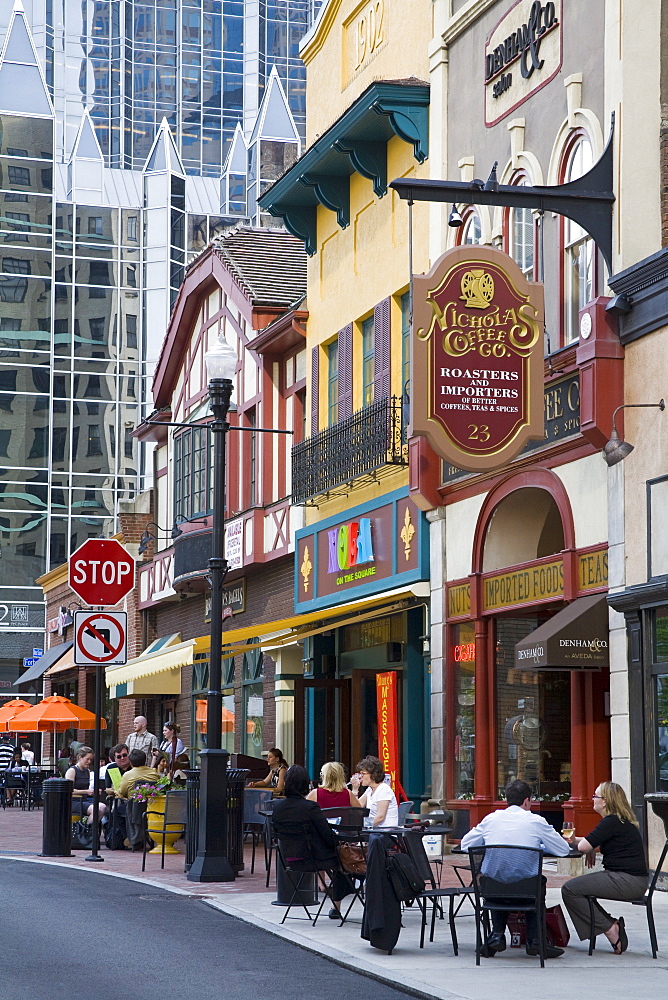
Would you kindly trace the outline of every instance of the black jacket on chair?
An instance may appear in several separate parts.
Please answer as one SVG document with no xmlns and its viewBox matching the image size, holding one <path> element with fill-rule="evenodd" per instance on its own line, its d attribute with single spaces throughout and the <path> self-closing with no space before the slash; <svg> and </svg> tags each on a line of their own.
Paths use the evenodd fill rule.
<svg viewBox="0 0 668 1000">
<path fill-rule="evenodd" d="M 315 862 L 338 864 L 337 852 L 338 840 L 334 831 L 325 818 L 317 803 L 298 796 L 289 796 L 275 802 L 272 814 L 272 823 L 274 831 L 280 840 L 282 853 L 287 863 L 298 859 L 309 860 L 311 853 Z"/>
</svg>

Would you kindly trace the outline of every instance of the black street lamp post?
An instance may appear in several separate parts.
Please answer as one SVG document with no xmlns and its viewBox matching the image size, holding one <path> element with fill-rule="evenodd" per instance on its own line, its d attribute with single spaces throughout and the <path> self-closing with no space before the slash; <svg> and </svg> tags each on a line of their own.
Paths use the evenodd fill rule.
<svg viewBox="0 0 668 1000">
<path fill-rule="evenodd" d="M 188 873 L 188 880 L 196 882 L 213 882 L 232 881 L 236 878 L 227 856 L 227 771 L 229 752 L 221 749 L 222 735 L 222 586 L 228 568 L 224 548 L 226 461 L 226 443 L 229 426 L 227 419 L 237 361 L 236 353 L 225 341 L 220 340 L 204 355 L 209 377 L 208 390 L 214 421 L 209 425 L 213 435 L 213 505 L 212 554 L 209 562 L 211 585 L 211 640 L 207 710 L 207 749 L 202 751 L 200 790 L 199 833 L 197 855 Z"/>
</svg>

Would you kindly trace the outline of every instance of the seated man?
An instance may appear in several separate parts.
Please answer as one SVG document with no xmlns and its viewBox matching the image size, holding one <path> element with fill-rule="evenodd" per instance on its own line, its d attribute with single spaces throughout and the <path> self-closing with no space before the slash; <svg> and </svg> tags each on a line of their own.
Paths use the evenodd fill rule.
<svg viewBox="0 0 668 1000">
<path fill-rule="evenodd" d="M 158 772 L 154 769 L 146 766 L 146 753 L 141 750 L 132 750 L 129 755 L 130 769 L 124 774 L 116 791 L 116 796 L 127 800 L 131 791 L 138 782 L 153 782 L 158 780 L 159 776 Z"/>
<path fill-rule="evenodd" d="M 501 845 L 538 848 L 558 856 L 567 856 L 570 846 L 540 814 L 531 812 L 531 787 L 523 780 L 515 780 L 506 787 L 507 807 L 489 814 L 476 826 L 465 835 L 461 842 L 462 850 L 485 845 Z M 506 948 L 505 935 L 507 912 L 500 910 L 491 910 L 492 932 L 488 939 L 486 956 L 490 957 Z M 527 928 L 526 952 L 530 955 L 539 955 L 539 935 L 535 912 L 526 912 Z M 555 958 L 563 954 L 564 950 L 547 944 L 545 948 L 545 958 Z M 517 871 L 518 879 L 527 874 Z M 543 892 L 546 885 L 543 877 Z M 492 878 L 493 872 L 487 872 Z"/>
</svg>

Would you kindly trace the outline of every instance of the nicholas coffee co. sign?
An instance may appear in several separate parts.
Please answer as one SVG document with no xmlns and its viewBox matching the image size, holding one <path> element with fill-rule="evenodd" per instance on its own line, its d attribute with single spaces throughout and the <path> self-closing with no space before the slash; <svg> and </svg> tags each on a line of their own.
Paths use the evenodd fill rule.
<svg viewBox="0 0 668 1000">
<path fill-rule="evenodd" d="M 503 467 L 518 454 L 529 439 L 544 438 L 543 391 L 543 340 L 544 314 L 542 285 L 528 282 L 515 262 L 503 252 L 484 246 L 465 246 L 446 252 L 426 275 L 414 276 L 414 332 L 411 365 L 411 434 L 426 436 L 435 451 L 447 461 L 467 471 L 490 471 Z"/>
<path fill-rule="evenodd" d="M 552 0 L 544 3 L 539 0 L 518 0 L 515 4 L 507 11 L 488 36 L 484 53 L 485 109 L 485 122 L 488 127 L 497 123 L 553 78 L 559 72 L 562 62 L 562 30 L 561 26 L 562 0 Z"/>
</svg>

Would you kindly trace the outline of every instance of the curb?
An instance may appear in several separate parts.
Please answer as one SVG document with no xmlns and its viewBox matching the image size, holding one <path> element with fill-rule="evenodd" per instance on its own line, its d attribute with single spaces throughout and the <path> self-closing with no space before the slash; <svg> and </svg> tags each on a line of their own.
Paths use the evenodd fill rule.
<svg viewBox="0 0 668 1000">
<path fill-rule="evenodd" d="M 392 977 L 384 975 L 379 971 L 360 967 L 349 958 L 345 953 L 332 949 L 325 953 L 298 934 L 283 925 L 283 929 L 279 932 L 276 925 L 243 911 L 239 911 L 229 904 L 221 902 L 211 897 L 207 897 L 202 900 L 209 906 L 283 939 L 338 966 L 354 971 L 358 974 L 387 986 L 404 992 L 421 1000 L 457 1000 L 466 1000 L 461 994 L 444 991 L 437 994 L 415 985 L 415 981 L 395 971 Z"/>
<path fill-rule="evenodd" d="M 414 981 L 396 974 L 391 978 L 373 970 L 361 969 L 344 953 L 333 949 L 326 954 L 287 927 L 278 932 L 276 925 L 239 910 L 216 897 L 194 895 L 186 890 L 171 886 L 149 879 L 98 868 L 84 868 L 58 861 L 34 856 L 17 855 L 0 853 L 0 862 L 5 860 L 51 866 L 84 873 L 118 878 L 149 886 L 179 895 L 198 899 L 212 908 L 275 936 L 283 939 L 340 967 L 354 971 L 358 974 L 422 1000 L 434 1000 L 435 994 L 417 986 Z M 438 995 L 440 1000 L 465 1000 L 461 995 L 446 991 Z"/>
</svg>

